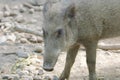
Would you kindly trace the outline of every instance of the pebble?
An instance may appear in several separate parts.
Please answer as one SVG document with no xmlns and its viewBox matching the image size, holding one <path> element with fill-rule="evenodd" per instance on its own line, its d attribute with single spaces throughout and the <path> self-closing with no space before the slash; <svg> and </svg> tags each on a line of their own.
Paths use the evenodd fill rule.
<svg viewBox="0 0 120 80">
<path fill-rule="evenodd" d="M 19 9 L 18 9 L 20 13 L 24 13 L 26 11 L 26 7 L 25 9 L 22 4 L 20 6 L 19 4 Z"/>
<path fill-rule="evenodd" d="M 30 36 L 32 37 L 28 39 L 29 41 L 33 43 L 37 43 L 37 39 L 36 36 Z"/>
<path fill-rule="evenodd" d="M 1 10 L 0 12 L 0 18 L 4 17 L 3 16 L 3 12 Z"/>
<path fill-rule="evenodd" d="M 21 23 L 25 22 L 25 18 L 21 15 L 18 15 L 15 20 L 19 23 Z"/>
<path fill-rule="evenodd" d="M 9 28 L 12 27 L 12 24 L 8 22 L 6 22 L 5 21 L 4 26 Z"/>
<path fill-rule="evenodd" d="M 18 10 L 20 8 L 18 7 L 20 6 L 16 5 L 11 8 L 14 10 Z"/>
<path fill-rule="evenodd" d="M 8 33 L 6 36 L 6 39 L 9 41 L 15 42 L 16 40 L 16 35 L 12 33 Z"/>
<path fill-rule="evenodd" d="M 36 69 L 36 67 L 32 65 L 28 66 L 27 66 L 23 69 L 26 70 L 30 73 L 33 73 Z"/>
<path fill-rule="evenodd" d="M 37 75 L 33 77 L 33 80 L 42 80 L 42 77 Z"/>
<path fill-rule="evenodd" d="M 25 38 L 21 38 L 20 41 L 20 43 L 29 43 L 27 39 Z"/>
<path fill-rule="evenodd" d="M 37 20 L 36 19 L 32 19 L 27 23 L 34 24 L 32 23 L 37 23 Z"/>
<path fill-rule="evenodd" d="M 52 79 L 48 76 L 46 76 L 45 75 L 44 80 L 50 80 Z"/>
<path fill-rule="evenodd" d="M 9 16 L 10 16 L 14 17 L 18 15 L 19 13 L 15 11 L 11 11 Z"/>
<path fill-rule="evenodd" d="M 42 43 L 43 42 L 43 38 L 41 37 L 37 37 L 37 41 L 38 43 Z"/>
<path fill-rule="evenodd" d="M 4 74 L 3 76 L 2 74 L 2 79 L 9 80 L 19 80 L 19 75 L 15 74 Z"/>
<path fill-rule="evenodd" d="M 23 58 L 28 58 L 30 52 L 28 48 L 27 50 L 24 46 L 20 46 L 16 52 L 17 56 Z"/>
<path fill-rule="evenodd" d="M 21 80 L 33 80 L 33 78 L 34 77 L 25 75 L 23 76 L 22 76 Z"/>
<path fill-rule="evenodd" d="M 9 11 L 5 11 L 3 14 L 4 17 L 6 17 L 10 16 L 10 12 Z"/>
<path fill-rule="evenodd" d="M 33 14 L 35 10 L 32 8 L 30 10 L 29 8 L 29 13 L 32 14 Z"/>
<path fill-rule="evenodd" d="M 2 80 L 2 77 L 0 75 L 0 80 Z"/>
<path fill-rule="evenodd" d="M 4 5 L 3 10 L 6 11 L 10 11 L 10 9 L 8 5 Z"/>
<path fill-rule="evenodd" d="M 24 75 L 29 75 L 29 72 L 26 70 L 22 71 L 17 71 L 16 73 L 21 77 Z"/>
<path fill-rule="evenodd" d="M 34 52 L 39 53 L 40 53 L 44 50 L 43 49 L 40 45 L 38 48 L 37 46 L 34 50 Z"/>
<path fill-rule="evenodd" d="M 44 74 L 43 70 L 39 70 L 38 73 L 38 75 L 43 75 Z"/>
</svg>

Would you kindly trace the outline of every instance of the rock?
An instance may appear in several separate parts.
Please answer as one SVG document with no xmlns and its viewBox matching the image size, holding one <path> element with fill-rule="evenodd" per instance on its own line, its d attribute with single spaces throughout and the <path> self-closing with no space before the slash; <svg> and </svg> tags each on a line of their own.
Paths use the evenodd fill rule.
<svg viewBox="0 0 120 80">
<path fill-rule="evenodd" d="M 43 49 L 40 45 L 39 47 L 35 47 L 34 52 L 39 53 L 40 53 L 44 50 Z"/>
<path fill-rule="evenodd" d="M 25 75 L 23 76 L 22 76 L 21 80 L 33 80 L 33 78 L 34 77 Z"/>
<path fill-rule="evenodd" d="M 33 80 L 42 80 L 42 77 L 37 75 L 33 77 Z"/>
<path fill-rule="evenodd" d="M 20 46 L 16 52 L 17 56 L 24 58 L 28 58 L 30 52 L 28 48 L 27 50 L 24 46 Z"/>
<path fill-rule="evenodd" d="M 27 10 L 24 8 L 20 8 L 19 11 L 21 13 L 23 13 Z"/>
<path fill-rule="evenodd" d="M 37 38 L 34 36 L 30 36 L 32 37 L 28 39 L 29 41 L 33 43 L 37 43 Z"/>
<path fill-rule="evenodd" d="M 34 10 L 37 11 L 42 11 L 43 10 L 43 6 L 38 6 L 40 7 L 34 7 Z"/>
<path fill-rule="evenodd" d="M 7 41 L 7 40 L 6 36 L 1 36 L 0 39 L 0 44 L 1 44 Z"/>
<path fill-rule="evenodd" d="M 9 28 L 13 26 L 11 23 L 7 22 L 6 23 L 5 21 L 4 26 Z"/>
<path fill-rule="evenodd" d="M 38 6 L 42 5 L 47 1 L 45 0 L 31 0 L 29 3 L 34 6 Z"/>
<path fill-rule="evenodd" d="M 4 5 L 3 10 L 6 11 L 10 11 L 10 7 L 8 5 Z"/>
<path fill-rule="evenodd" d="M 44 74 L 43 70 L 40 69 L 38 72 L 38 75 L 43 75 Z"/>
<path fill-rule="evenodd" d="M 1 10 L 0 12 L 0 18 L 4 17 L 3 16 L 3 12 Z"/>
<path fill-rule="evenodd" d="M 52 79 L 48 76 L 46 76 L 45 75 L 44 80 L 50 80 Z"/>
<path fill-rule="evenodd" d="M 37 41 L 38 43 L 42 43 L 43 42 L 43 38 L 41 37 L 37 37 Z"/>
<path fill-rule="evenodd" d="M 2 76 L 0 74 L 0 80 L 2 80 Z"/>
<path fill-rule="evenodd" d="M 25 18 L 21 15 L 18 15 L 15 20 L 19 23 L 21 23 L 25 22 Z"/>
<path fill-rule="evenodd" d="M 43 10 L 43 6 L 40 6 L 40 10 Z"/>
<path fill-rule="evenodd" d="M 33 14 L 35 10 L 32 8 L 30 10 L 29 8 L 29 13 L 32 14 Z"/>
<path fill-rule="evenodd" d="M 6 35 L 7 41 L 10 41 L 15 42 L 16 41 L 16 37 L 15 34 L 11 33 L 10 33 Z"/>
<path fill-rule="evenodd" d="M 18 9 L 20 13 L 24 13 L 27 9 L 23 7 L 22 3 L 20 6 L 19 4 L 19 9 Z"/>
<path fill-rule="evenodd" d="M 20 43 L 29 43 L 27 39 L 25 38 L 21 38 L 20 41 Z"/>
<path fill-rule="evenodd" d="M 29 75 L 29 72 L 26 70 L 22 71 L 17 71 L 16 73 L 21 77 L 25 75 Z"/>
<path fill-rule="evenodd" d="M 54 75 L 52 79 L 53 80 L 59 80 L 59 78 L 58 77 Z"/>
<path fill-rule="evenodd" d="M 11 8 L 14 10 L 18 10 L 20 6 L 16 5 Z"/>
<path fill-rule="evenodd" d="M 6 17 L 10 16 L 10 12 L 9 11 L 5 11 L 3 14 L 4 17 Z"/>
<path fill-rule="evenodd" d="M 37 22 L 37 20 L 36 19 L 32 19 L 27 23 L 31 23 L 32 24 Z"/>
<path fill-rule="evenodd" d="M 43 42 L 43 38 L 42 37 L 38 37 L 31 35 L 29 36 L 27 36 L 28 41 L 32 42 L 33 43 L 42 43 Z"/>
<path fill-rule="evenodd" d="M 9 80 L 19 80 L 19 76 L 16 74 L 4 74 L 3 76 L 2 74 L 2 79 Z"/>
<path fill-rule="evenodd" d="M 9 16 L 12 16 L 13 17 L 18 15 L 19 13 L 15 11 L 11 11 Z"/>
</svg>

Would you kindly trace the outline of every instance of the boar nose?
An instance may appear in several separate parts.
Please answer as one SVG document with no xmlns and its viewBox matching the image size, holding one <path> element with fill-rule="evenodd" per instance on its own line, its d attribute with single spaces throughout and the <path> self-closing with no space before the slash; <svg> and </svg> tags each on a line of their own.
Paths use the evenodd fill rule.
<svg viewBox="0 0 120 80">
<path fill-rule="evenodd" d="M 49 64 L 43 64 L 43 69 L 46 71 L 53 71 L 54 70 L 52 66 L 51 68 Z"/>
<path fill-rule="evenodd" d="M 44 67 L 42 68 L 46 71 L 53 71 L 53 68 L 48 68 Z"/>
</svg>

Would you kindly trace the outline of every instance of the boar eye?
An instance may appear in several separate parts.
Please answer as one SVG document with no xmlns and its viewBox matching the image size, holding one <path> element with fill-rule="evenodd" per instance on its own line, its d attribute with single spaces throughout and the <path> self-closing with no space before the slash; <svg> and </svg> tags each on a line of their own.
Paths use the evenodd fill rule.
<svg viewBox="0 0 120 80">
<path fill-rule="evenodd" d="M 58 29 L 55 34 L 56 38 L 60 38 L 63 34 L 64 33 L 63 29 Z"/>
</svg>

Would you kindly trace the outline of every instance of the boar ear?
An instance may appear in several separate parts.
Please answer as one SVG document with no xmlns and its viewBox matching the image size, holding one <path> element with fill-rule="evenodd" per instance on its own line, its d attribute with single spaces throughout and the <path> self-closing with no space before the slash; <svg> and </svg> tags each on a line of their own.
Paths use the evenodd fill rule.
<svg viewBox="0 0 120 80">
<path fill-rule="evenodd" d="M 46 0 L 48 1 L 44 4 L 43 9 L 43 14 L 45 14 L 49 9 L 52 5 L 52 2 L 50 0 Z"/>
<path fill-rule="evenodd" d="M 69 18 L 74 18 L 76 13 L 75 6 L 76 5 L 72 4 L 66 9 L 65 16 Z"/>
</svg>

